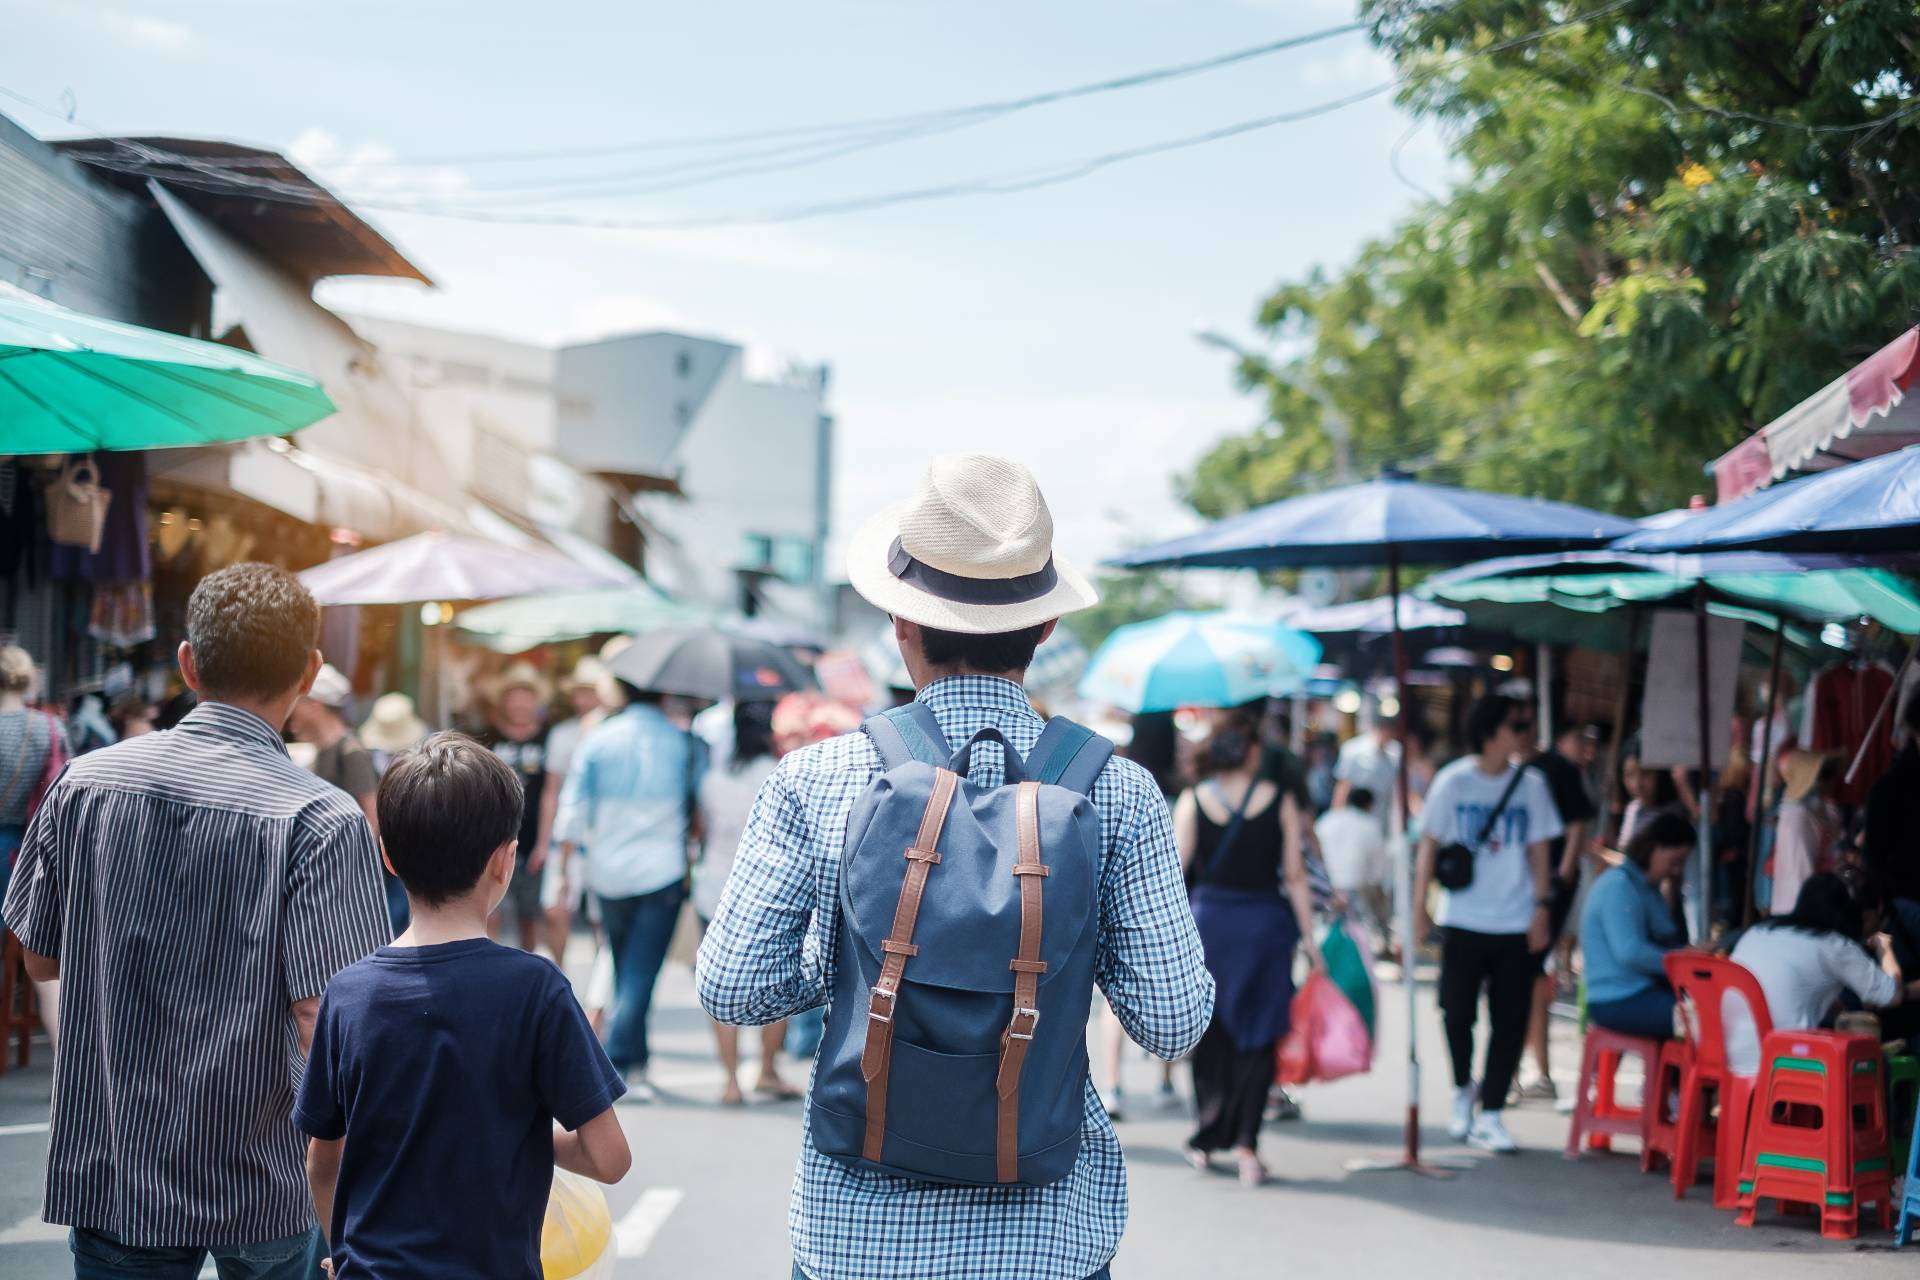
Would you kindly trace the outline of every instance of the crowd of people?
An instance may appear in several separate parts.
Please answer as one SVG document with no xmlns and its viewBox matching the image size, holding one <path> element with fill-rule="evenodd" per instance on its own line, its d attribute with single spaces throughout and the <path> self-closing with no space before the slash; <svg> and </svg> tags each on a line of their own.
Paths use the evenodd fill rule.
<svg viewBox="0 0 1920 1280">
<path fill-rule="evenodd" d="M 1260 1130 L 1298 1105 L 1274 1084 L 1276 1052 L 1291 1030 L 1297 973 L 1325 971 L 1321 924 L 1341 919 L 1380 956 L 1409 962 L 1437 941 L 1440 1003 L 1455 1091 L 1451 1135 L 1493 1153 L 1518 1149 L 1502 1117 L 1514 1100 L 1552 1097 L 1548 1007 L 1578 973 L 1593 1022 L 1640 1036 L 1672 1035 L 1676 1010 L 1664 958 L 1679 947 L 1719 945 L 1757 976 L 1775 1027 L 1817 1026 L 1847 993 L 1905 1034 L 1898 1006 L 1920 994 L 1920 909 L 1894 873 L 1920 831 L 1900 780 L 1920 769 L 1920 698 L 1905 707 L 1907 742 L 1850 840 L 1837 816 L 1828 759 L 1789 748 L 1771 790 L 1731 772 L 1703 797 L 1688 776 L 1622 752 L 1616 788 L 1596 784 L 1601 726 L 1572 723 L 1542 750 L 1530 700 L 1493 690 L 1466 708 L 1450 763 L 1417 717 L 1377 716 L 1343 746 L 1312 735 L 1298 757 L 1283 703 L 1220 709 L 1191 724 L 1143 714 L 1114 762 L 1101 738 L 1037 713 L 1021 677 L 1060 616 L 1094 602 L 1092 588 L 1054 555 L 1044 499 L 1024 466 L 978 454 L 938 459 L 913 502 L 885 511 L 851 543 L 853 585 L 888 616 L 916 694 L 890 730 L 817 693 L 703 704 L 620 677 L 617 640 L 558 682 L 522 662 L 488 680 L 465 731 L 434 732 L 397 692 L 355 715 L 351 685 L 318 651 L 319 609 L 294 576 L 260 563 L 218 570 L 194 590 L 177 663 L 195 702 L 176 716 L 134 717 L 93 750 L 34 701 L 36 672 L 24 651 L 0 647 L 0 873 L 0 899 L 56 1045 L 45 1218 L 71 1226 L 77 1276 L 196 1275 L 203 1258 L 261 1280 L 408 1273 L 430 1251 L 440 1274 L 535 1274 L 551 1168 L 615 1183 L 633 1160 L 614 1102 L 654 1100 L 650 1016 L 657 979 L 686 916 L 701 936 L 695 978 L 722 1068 L 721 1104 L 801 1098 L 781 1054 L 821 1055 L 804 1118 L 790 1229 L 799 1280 L 905 1273 L 930 1251 L 990 1248 L 971 1275 L 1103 1280 L 1125 1220 L 1122 1062 L 1127 1041 L 1190 1070 L 1196 1123 L 1183 1150 L 1203 1173 L 1225 1152 L 1241 1182 L 1265 1181 Z M 1686 897 L 1746 891 L 1688 881 L 1701 806 L 1782 815 L 1766 868 L 1771 915 L 1752 928 L 1688 937 Z M 1104 996 L 1102 1096 L 1077 1027 L 1047 1044 L 1081 1096 L 1022 1102 L 1020 1068 L 1060 987 L 1041 985 L 1051 968 Z M 858 920 L 850 871 L 885 804 L 932 785 L 882 909 Z M 900 1135 L 950 1122 L 966 1105 L 914 1087 L 969 1070 L 1000 1108 L 975 1164 L 922 1176 L 961 1156 Z M 1016 884 L 965 902 L 926 898 L 946 829 L 1004 859 Z M 915 956 L 975 908 L 1010 940 L 985 969 Z M 1002 1018 L 1010 997 L 1013 1021 L 991 1027 L 994 1051 L 936 1052 L 938 1007 Z M 1084 961 L 1048 942 L 1039 921 L 1076 905 L 1096 924 Z M 1062 1113 L 1080 1126 L 1071 1148 L 1030 1153 L 1017 1135 Z M 1001 786 L 1018 795 L 1002 848 L 991 847 Z M 1758 1056 L 1751 1024 L 1732 1030 L 1735 1070 Z M 756 1071 L 743 1089 L 741 1027 L 758 1026 Z M 1412 936 L 1397 935 L 1395 892 L 1410 881 Z M 930 965 L 940 992 L 917 1009 L 912 981 Z"/>
</svg>

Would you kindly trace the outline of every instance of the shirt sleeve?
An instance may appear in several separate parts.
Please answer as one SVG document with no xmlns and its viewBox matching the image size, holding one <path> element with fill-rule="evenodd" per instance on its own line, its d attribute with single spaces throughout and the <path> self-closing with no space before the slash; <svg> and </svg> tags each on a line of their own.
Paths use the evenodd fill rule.
<svg viewBox="0 0 1920 1280">
<path fill-rule="evenodd" d="M 1829 935 L 1825 940 L 1823 954 L 1830 972 L 1869 1008 L 1881 1008 L 1892 1004 L 1899 993 L 1899 983 L 1862 947 L 1838 935 Z"/>
<path fill-rule="evenodd" d="M 346 1118 L 338 1085 L 338 1038 L 333 1027 L 333 1013 L 331 1003 L 324 998 L 315 1024 L 314 1038 L 292 1117 L 295 1128 L 311 1137 L 325 1141 L 337 1140 L 345 1135 Z"/>
<path fill-rule="evenodd" d="M 1536 770 L 1529 770 L 1522 784 L 1525 796 L 1515 798 L 1528 804 L 1531 810 L 1528 829 L 1528 845 L 1554 839 L 1564 834 L 1565 827 L 1560 810 L 1555 803 L 1546 779 Z"/>
<path fill-rule="evenodd" d="M 23 845 L 17 850 L 4 904 L 4 923 L 26 949 L 49 959 L 59 958 L 62 934 L 62 899 L 60 885 L 58 830 L 65 792 L 57 783 L 45 798 L 25 832 Z"/>
<path fill-rule="evenodd" d="M 295 839 L 289 879 L 283 943 L 283 973 L 290 1002 L 320 996 L 334 974 L 392 939 L 377 852 L 366 819 L 358 813 L 301 820 Z"/>
<path fill-rule="evenodd" d="M 1558 778 L 1550 787 L 1552 798 L 1564 825 L 1591 821 L 1597 814 L 1597 806 L 1581 779 L 1575 766 L 1564 764 L 1557 770 Z"/>
<path fill-rule="evenodd" d="M 1095 978 L 1129 1037 L 1148 1051 L 1171 1061 L 1191 1051 L 1205 1031 L 1213 1012 L 1216 984 L 1204 964 L 1203 949 L 1192 915 L 1173 837 L 1170 811 L 1164 799 L 1142 770 L 1123 827 L 1102 868 Z M 1129 762 L 1116 761 L 1114 767 L 1126 767 Z"/>
<path fill-rule="evenodd" d="M 547 1110 L 568 1131 L 576 1130 L 608 1109 L 626 1092 L 626 1085 L 612 1065 L 563 976 L 554 971 L 555 988 L 542 1009 L 535 1066 L 536 1087 Z"/>
<path fill-rule="evenodd" d="M 1453 798 L 1454 783 L 1451 776 L 1438 777 L 1430 788 L 1421 812 L 1423 827 L 1422 836 L 1432 838 L 1441 846 L 1459 841 L 1464 838 L 1458 830 L 1457 813 Z"/>
<path fill-rule="evenodd" d="M 700 1003 L 714 1020 L 729 1025 L 763 1025 L 825 1003 L 827 992 L 821 944 L 808 947 L 809 928 L 817 906 L 817 882 L 808 820 L 785 762 L 770 775 L 756 796 L 729 876 L 698 952 L 695 976 Z"/>
</svg>

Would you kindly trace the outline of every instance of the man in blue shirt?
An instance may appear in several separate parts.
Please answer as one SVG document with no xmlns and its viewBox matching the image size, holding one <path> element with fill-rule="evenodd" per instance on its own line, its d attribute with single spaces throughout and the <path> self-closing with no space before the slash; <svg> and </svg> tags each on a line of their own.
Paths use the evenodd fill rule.
<svg viewBox="0 0 1920 1280">
<path fill-rule="evenodd" d="M 596 896 L 614 961 L 614 1004 L 606 1035 L 607 1054 L 626 1079 L 633 1102 L 652 1102 L 657 1095 L 645 1076 L 650 1058 L 647 1027 L 653 991 L 685 899 L 695 801 L 707 763 L 704 743 L 667 717 L 658 694 L 623 685 L 627 706 L 601 723 L 583 741 L 568 771 L 552 835 L 570 857 L 575 846 L 585 846 L 585 886 Z"/>
</svg>

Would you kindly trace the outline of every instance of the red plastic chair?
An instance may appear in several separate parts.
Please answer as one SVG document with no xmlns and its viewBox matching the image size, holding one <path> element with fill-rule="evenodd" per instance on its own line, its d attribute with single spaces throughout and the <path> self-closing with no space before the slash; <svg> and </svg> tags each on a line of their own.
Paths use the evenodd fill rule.
<svg viewBox="0 0 1920 1280">
<path fill-rule="evenodd" d="M 1677 1152 L 1679 1127 L 1677 1103 L 1692 1054 L 1691 1041 L 1676 1038 L 1661 1042 L 1655 1072 L 1646 1087 L 1643 1103 L 1648 1112 L 1642 1155 L 1642 1172 L 1654 1172 L 1664 1161 L 1670 1168 Z"/>
<path fill-rule="evenodd" d="M 31 1037 L 40 1025 L 36 993 L 26 971 L 22 946 L 11 932 L 0 927 L 0 1076 L 8 1071 L 8 1058 L 17 1053 L 18 1066 L 24 1068 L 30 1065 Z"/>
<path fill-rule="evenodd" d="M 1578 1159 L 1584 1150 L 1610 1150 L 1612 1136 L 1632 1136 L 1640 1139 L 1644 1169 L 1648 1147 L 1647 1125 L 1652 1113 L 1647 1096 L 1640 1107 L 1627 1107 L 1617 1100 L 1615 1077 L 1623 1057 L 1629 1054 L 1640 1056 L 1648 1081 L 1654 1078 L 1661 1047 L 1660 1041 L 1627 1035 L 1592 1024 L 1587 1030 L 1565 1154 L 1566 1159 Z"/>
<path fill-rule="evenodd" d="M 1820 1216 L 1822 1236 L 1850 1240 L 1858 1235 L 1860 1206 L 1877 1204 L 1882 1228 L 1892 1228 L 1893 1211 L 1882 1050 L 1873 1036 L 1820 1031 L 1781 1030 L 1763 1038 L 1762 1069 L 1754 1091 L 1755 1104 L 1739 1188 L 1737 1223 L 1752 1227 L 1761 1198 L 1812 1205 Z"/>
<path fill-rule="evenodd" d="M 1727 958 L 1700 953 L 1674 952 L 1664 962 L 1692 1043 L 1692 1053 L 1681 1079 L 1676 1138 L 1672 1161 L 1672 1183 L 1676 1199 L 1697 1181 L 1700 1162 L 1710 1134 L 1714 1161 L 1713 1202 L 1717 1209 L 1738 1207 L 1738 1177 L 1747 1129 L 1754 1079 L 1735 1074 L 1728 1065 L 1722 998 L 1731 991 L 1746 1001 L 1758 1036 L 1764 1040 L 1772 1025 L 1764 993 L 1749 970 Z M 1716 1120 L 1709 1094 L 1718 1105 Z"/>
</svg>

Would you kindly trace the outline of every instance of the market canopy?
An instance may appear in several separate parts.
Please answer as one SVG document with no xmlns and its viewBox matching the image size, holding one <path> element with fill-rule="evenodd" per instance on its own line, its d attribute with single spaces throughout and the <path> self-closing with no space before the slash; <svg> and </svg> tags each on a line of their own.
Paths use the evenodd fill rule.
<svg viewBox="0 0 1920 1280">
<path fill-rule="evenodd" d="M 365 605 L 470 600 L 493 600 L 566 590 L 589 590 L 626 586 L 629 582 L 605 570 L 590 568 L 553 552 L 511 547 L 467 535 L 429 532 L 344 556 L 301 572 L 300 579 L 322 605 Z"/>
<path fill-rule="evenodd" d="M 1920 401 L 1907 395 L 1920 375 L 1920 326 L 1916 326 L 1749 437 L 1712 464 L 1719 500 L 1726 503 L 1774 483 L 1797 471 L 1825 470 L 1920 443 Z"/>
<path fill-rule="evenodd" d="M 1425 483 L 1392 472 L 1373 481 L 1287 499 L 1220 521 L 1197 533 L 1130 552 L 1110 562 L 1125 568 L 1188 567 L 1286 568 L 1459 563 L 1500 551 L 1516 554 L 1599 546 L 1636 528 L 1630 520 L 1567 504 Z"/>
<path fill-rule="evenodd" d="M 1312 634 L 1339 634 L 1343 633 L 1388 634 L 1393 630 L 1393 598 L 1388 595 L 1369 599 L 1302 609 L 1284 614 L 1282 620 L 1295 629 Z M 1467 617 L 1459 610 L 1424 599 L 1402 598 L 1399 608 L 1399 625 L 1403 631 L 1444 629 L 1463 626 Z"/>
<path fill-rule="evenodd" d="M 234 347 L 189 338 L 76 312 L 13 287 L 0 284 L 0 454 L 15 455 L 196 446 L 291 433 L 333 413 L 334 406 L 317 380 Z"/>
<path fill-rule="evenodd" d="M 541 645 L 608 633 L 635 634 L 663 626 L 695 624 L 710 621 L 703 611 L 675 601 L 645 582 L 627 587 L 527 595 L 476 606 L 458 613 L 454 625 L 463 638 L 502 653 L 518 653 Z"/>
<path fill-rule="evenodd" d="M 1763 550 L 1789 552 L 1833 552 L 1878 555 L 1920 552 L 1920 446 L 1911 446 L 1897 452 L 1784 483 L 1707 510 L 1663 529 L 1645 529 L 1615 541 L 1612 550 L 1643 553 L 1708 552 L 1735 550 Z"/>
</svg>

